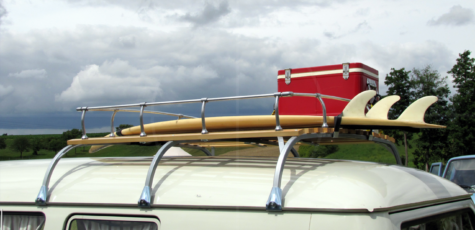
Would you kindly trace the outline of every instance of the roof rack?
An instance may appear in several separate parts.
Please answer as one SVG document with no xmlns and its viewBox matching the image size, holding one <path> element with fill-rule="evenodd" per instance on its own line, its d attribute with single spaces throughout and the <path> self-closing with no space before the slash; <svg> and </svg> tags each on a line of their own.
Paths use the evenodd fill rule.
<svg viewBox="0 0 475 230">
<path fill-rule="evenodd" d="M 51 162 L 47 170 L 38 195 L 35 201 L 37 205 L 47 205 L 48 189 L 49 182 L 54 169 L 61 158 L 69 151 L 79 146 L 92 145 L 107 145 L 140 142 L 157 142 L 163 144 L 154 157 L 149 167 L 143 190 L 137 203 L 140 208 L 151 208 L 151 189 L 156 167 L 167 150 L 171 147 L 176 146 L 197 148 L 202 150 L 208 155 L 214 155 L 204 147 L 219 147 L 219 143 L 234 141 L 246 144 L 278 145 L 280 152 L 275 171 L 272 190 L 266 203 L 266 210 L 271 211 L 282 211 L 282 197 L 281 180 L 285 162 L 290 152 L 297 156 L 298 154 L 293 147 L 296 143 L 303 142 L 314 144 L 323 144 L 376 143 L 384 146 L 394 155 L 397 164 L 402 165 L 396 146 L 393 138 L 368 130 L 342 129 L 341 124 L 342 116 L 334 117 L 333 128 L 328 128 L 326 108 L 322 98 L 344 101 L 350 101 L 349 99 L 321 94 L 286 92 L 278 92 L 272 94 L 268 94 L 214 98 L 206 98 L 190 100 L 142 103 L 110 106 L 90 107 L 78 107 L 77 111 L 82 112 L 81 121 L 83 129 L 82 139 L 69 140 L 67 146 L 58 152 Z M 275 97 L 275 105 L 274 103 L 276 127 L 272 130 L 256 130 L 208 132 L 205 122 L 205 105 L 210 102 L 219 101 L 264 98 Z M 179 118 L 194 118 L 186 115 L 161 112 L 147 112 L 144 107 L 186 103 L 202 103 L 201 114 L 202 129 L 200 133 L 151 134 L 147 135 L 144 130 L 143 113 L 161 114 L 175 116 Z M 278 105 L 280 97 L 291 97 L 293 96 L 316 97 L 321 105 L 323 112 L 323 123 L 321 127 L 288 129 L 283 129 L 280 125 Z M 111 133 L 108 137 L 96 138 L 88 138 L 85 129 L 85 115 L 87 111 L 112 111 L 111 126 Z M 115 136 L 113 128 L 114 118 L 117 112 L 139 112 L 141 133 L 136 136 Z M 140 107 L 140 110 L 127 110 L 132 107 Z"/>
<path fill-rule="evenodd" d="M 202 105 L 201 109 L 202 129 L 201 133 L 204 134 L 208 133 L 205 123 L 205 109 L 206 103 L 217 101 L 222 101 L 266 98 L 275 97 L 275 103 L 274 105 L 276 121 L 276 131 L 283 130 L 280 125 L 278 107 L 280 97 L 291 97 L 295 96 L 310 97 L 316 97 L 319 101 L 322 107 L 324 122 L 322 127 L 328 127 L 326 119 L 326 107 L 322 99 L 323 98 L 331 99 L 349 102 L 350 99 L 316 93 L 305 93 L 283 92 L 276 92 L 278 93 L 268 94 L 252 95 L 228 97 L 210 98 L 206 98 L 176 101 L 156 102 L 146 102 L 140 103 L 108 106 L 86 107 L 80 107 L 76 108 L 77 111 L 82 112 L 81 121 L 83 134 L 81 139 L 87 139 L 85 124 L 85 116 L 87 111 L 112 111 L 114 112 L 111 119 L 111 132 L 110 136 L 114 138 L 114 118 L 117 112 L 140 112 L 140 122 L 141 132 L 140 136 L 143 137 L 147 135 L 144 130 L 143 115 L 145 113 L 158 114 L 176 116 L 180 119 L 181 117 L 190 118 L 197 118 L 180 114 L 176 114 L 163 112 L 145 111 L 145 107 L 165 105 L 180 104 L 201 103 Z M 127 110 L 123 108 L 132 108 L 137 106 L 141 110 Z"/>
</svg>

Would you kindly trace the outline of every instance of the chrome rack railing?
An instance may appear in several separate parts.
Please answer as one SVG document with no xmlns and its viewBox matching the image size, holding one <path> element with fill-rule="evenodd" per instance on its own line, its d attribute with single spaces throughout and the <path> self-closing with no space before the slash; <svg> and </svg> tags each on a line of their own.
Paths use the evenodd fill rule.
<svg viewBox="0 0 475 230">
<path fill-rule="evenodd" d="M 162 115 L 165 115 L 178 117 L 178 119 L 185 118 L 196 118 L 198 117 L 189 116 L 181 114 L 170 113 L 166 112 L 156 111 L 133 110 L 129 109 L 109 108 L 103 108 L 103 109 L 95 107 L 79 107 L 75 110 L 80 111 L 82 111 L 81 122 L 83 132 L 82 139 L 86 139 L 88 138 L 86 134 L 85 123 L 84 121 L 86 112 L 89 111 L 109 111 L 113 112 L 111 119 L 111 132 L 109 136 L 111 137 L 115 137 L 114 124 L 114 120 L 117 113 L 118 112 L 133 112 L 140 113 L 140 117 L 142 124 L 143 122 L 143 113 Z"/>
<path fill-rule="evenodd" d="M 278 104 L 281 97 L 290 97 L 294 96 L 311 97 L 316 97 L 319 101 L 322 107 L 323 117 L 323 122 L 322 127 L 328 127 L 327 120 L 326 106 L 322 98 L 344 101 L 350 101 L 350 99 L 316 93 L 307 93 L 285 92 L 276 92 L 278 93 L 268 94 L 252 95 L 228 97 L 194 99 L 177 101 L 153 102 L 147 102 L 132 104 L 91 107 L 79 107 L 75 110 L 82 112 L 81 121 L 83 134 L 81 139 L 88 139 L 85 127 L 85 115 L 87 111 L 110 111 L 114 112 L 111 119 L 111 132 L 110 136 L 114 138 L 114 118 L 117 112 L 140 112 L 140 122 L 141 132 L 140 136 L 143 137 L 147 135 L 144 130 L 143 115 L 145 113 L 159 114 L 175 116 L 179 118 L 183 117 L 188 118 L 197 118 L 195 117 L 179 114 L 151 111 L 145 111 L 145 107 L 153 106 L 180 104 L 199 103 L 203 104 L 201 105 L 202 134 L 207 134 L 208 132 L 206 128 L 205 117 L 205 109 L 206 103 L 217 101 L 222 101 L 265 98 L 275 97 L 275 101 L 274 108 L 275 112 L 276 126 L 275 130 L 279 131 L 283 129 L 280 125 Z M 141 110 L 128 110 L 123 108 L 132 108 L 137 106 Z"/>
</svg>

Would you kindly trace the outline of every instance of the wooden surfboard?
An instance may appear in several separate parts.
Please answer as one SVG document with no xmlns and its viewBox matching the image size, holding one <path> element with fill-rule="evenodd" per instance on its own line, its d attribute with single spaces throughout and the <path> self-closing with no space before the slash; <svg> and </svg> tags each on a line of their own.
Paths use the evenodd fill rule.
<svg viewBox="0 0 475 230">
<path fill-rule="evenodd" d="M 209 132 L 216 131 L 248 130 L 271 129 L 275 128 L 276 124 L 275 116 L 271 115 L 261 115 L 259 116 L 238 116 L 210 117 L 206 118 L 206 128 Z M 158 122 L 144 125 L 144 131 L 148 134 L 161 134 L 180 133 L 201 132 L 202 128 L 202 123 L 200 118 L 194 119 L 184 119 L 169 121 Z M 361 117 L 342 117 L 341 126 L 378 126 L 382 127 L 384 126 L 402 128 L 445 128 L 445 126 L 436 125 L 420 122 L 396 120 L 376 119 Z M 321 127 L 323 123 L 323 117 L 319 116 L 279 115 L 281 125 L 283 129 L 298 128 Z M 141 131 L 140 126 L 135 126 L 121 131 L 120 135 L 128 136 L 129 135 L 139 135 Z M 334 116 L 329 116 L 326 121 L 330 127 L 334 126 Z"/>
</svg>

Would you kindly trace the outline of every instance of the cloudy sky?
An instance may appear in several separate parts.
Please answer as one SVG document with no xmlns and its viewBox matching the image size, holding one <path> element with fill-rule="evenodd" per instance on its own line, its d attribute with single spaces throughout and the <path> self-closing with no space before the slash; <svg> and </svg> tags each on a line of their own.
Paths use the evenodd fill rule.
<svg viewBox="0 0 475 230">
<path fill-rule="evenodd" d="M 391 68 L 422 68 L 429 64 L 445 77 L 459 54 L 465 50 L 475 51 L 475 0 L 423 0 L 419 1 L 397 0 L 316 0 L 269 0 L 253 1 L 245 0 L 191 1 L 137 0 L 0 0 L 0 133 L 16 134 L 59 133 L 71 128 L 80 128 L 80 114 L 74 111 L 76 107 L 253 94 L 277 92 L 276 76 L 278 69 L 326 65 L 347 62 L 361 62 L 379 70 L 380 92 L 385 94 L 384 78 Z M 209 104 L 209 115 L 268 114 L 272 111 L 272 99 Z M 89 112 L 85 123 L 88 132 L 107 131 L 111 114 L 107 112 Z M 199 105 L 154 108 L 163 111 L 176 112 L 199 116 Z M 118 114 L 115 122 L 138 124 L 138 114 Z M 144 118 L 148 122 L 165 118 L 150 115 Z"/>
</svg>

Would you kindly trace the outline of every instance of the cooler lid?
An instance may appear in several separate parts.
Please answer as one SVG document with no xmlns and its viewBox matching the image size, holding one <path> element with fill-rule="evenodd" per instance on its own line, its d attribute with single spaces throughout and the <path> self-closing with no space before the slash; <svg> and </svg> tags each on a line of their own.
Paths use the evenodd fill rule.
<svg viewBox="0 0 475 230">
<path fill-rule="evenodd" d="M 361 63 L 344 63 L 342 64 L 332 65 L 313 67 L 300 68 L 279 70 L 278 73 L 278 79 L 285 79 L 301 77 L 313 76 L 335 74 L 342 74 L 345 79 L 348 78 L 348 73 L 359 72 L 364 73 L 374 78 L 378 78 L 378 71 L 368 66 Z"/>
</svg>

